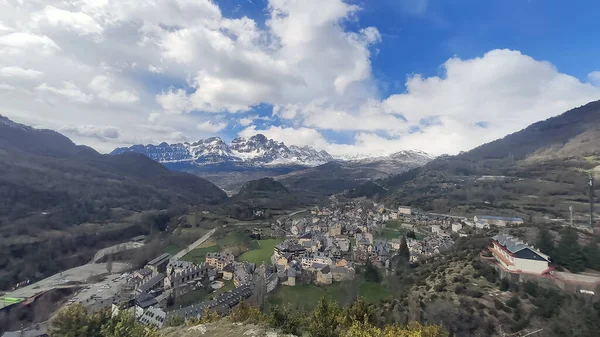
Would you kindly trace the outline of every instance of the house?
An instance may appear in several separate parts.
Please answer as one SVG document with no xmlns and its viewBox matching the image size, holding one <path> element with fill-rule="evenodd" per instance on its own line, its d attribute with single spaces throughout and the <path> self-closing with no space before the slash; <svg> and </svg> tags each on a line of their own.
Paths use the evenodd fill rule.
<svg viewBox="0 0 600 337">
<path fill-rule="evenodd" d="M 340 223 L 336 223 L 331 227 L 329 229 L 329 235 L 332 237 L 340 236 L 342 231 L 342 226 Z"/>
<path fill-rule="evenodd" d="M 340 267 L 347 267 L 349 264 L 347 260 L 345 259 L 342 259 L 338 260 L 335 264 L 335 266 Z"/>
<path fill-rule="evenodd" d="M 392 239 L 390 242 L 390 246 L 391 250 L 399 250 L 401 245 L 402 239 L 396 238 L 397 239 Z"/>
<path fill-rule="evenodd" d="M 355 275 L 355 271 L 354 268 L 350 267 L 339 267 L 335 266 L 337 267 L 330 267 L 332 277 L 333 281 L 345 281 L 354 279 Z"/>
<path fill-rule="evenodd" d="M 208 253 L 205 258 L 205 263 L 210 266 L 216 268 L 218 272 L 222 271 L 225 266 L 229 264 L 234 262 L 234 254 L 227 252 L 220 252 L 218 253 Z"/>
<path fill-rule="evenodd" d="M 399 206 L 398 209 L 398 213 L 404 215 L 411 215 L 412 213 L 412 209 L 410 207 L 406 206 Z"/>
<path fill-rule="evenodd" d="M 458 223 L 453 223 L 451 226 L 452 232 L 457 232 L 461 230 L 462 228 L 462 224 Z"/>
<path fill-rule="evenodd" d="M 332 259 L 322 253 L 314 253 L 316 254 L 309 255 L 302 257 L 300 261 L 301 261 L 302 267 L 305 269 L 312 268 L 313 264 L 332 265 L 333 263 Z"/>
<path fill-rule="evenodd" d="M 166 277 L 164 281 L 164 288 L 167 289 L 171 288 L 178 289 L 178 296 L 188 291 L 189 285 L 191 285 L 205 277 L 207 269 L 203 267 L 194 265 L 194 266 L 184 269 L 178 272 L 174 272 Z"/>
<path fill-rule="evenodd" d="M 328 285 L 332 284 L 333 278 L 331 271 L 331 268 L 327 265 L 317 270 L 315 283 L 318 285 Z"/>
<path fill-rule="evenodd" d="M 162 274 L 166 273 L 167 266 L 169 262 L 170 258 L 170 256 L 168 253 L 164 253 L 147 263 L 146 267 L 152 270 L 153 274 L 164 273 Z"/>
<path fill-rule="evenodd" d="M 549 265 L 550 257 L 520 240 L 509 235 L 503 234 L 498 234 L 492 238 L 492 245 L 489 249 L 494 257 L 502 267 L 512 272 L 536 274 L 541 275 L 552 271 L 553 267 Z"/>
<path fill-rule="evenodd" d="M 442 232 L 441 227 L 438 225 L 432 225 L 431 228 L 431 232 L 437 234 L 441 234 Z"/>
<path fill-rule="evenodd" d="M 142 283 L 137 287 L 136 292 L 139 294 L 150 292 L 152 290 L 158 289 L 162 289 L 164 285 L 164 278 L 165 278 L 164 274 L 160 273 Z"/>
<path fill-rule="evenodd" d="M 297 258 L 305 254 L 306 250 L 307 249 L 303 247 L 292 241 L 287 241 L 277 245 L 274 247 L 274 251 L 277 256 L 278 257 L 284 254 L 284 253 L 288 253 L 292 256 Z"/>
<path fill-rule="evenodd" d="M 486 222 L 490 225 L 496 225 L 494 226 L 504 227 L 508 225 L 516 225 L 523 224 L 524 221 L 521 218 L 513 217 L 487 216 L 483 215 L 481 216 L 474 216 L 474 220 L 476 223 L 480 221 Z"/>
<path fill-rule="evenodd" d="M 229 264 L 225 266 L 222 271 L 223 272 L 223 276 L 222 276 L 224 280 L 230 280 L 234 277 L 233 276 L 234 269 L 232 264 Z"/>
<path fill-rule="evenodd" d="M 132 273 L 133 278 L 135 283 L 140 283 L 148 279 L 152 276 L 152 270 L 149 268 L 142 268 L 144 269 L 137 270 Z"/>
</svg>

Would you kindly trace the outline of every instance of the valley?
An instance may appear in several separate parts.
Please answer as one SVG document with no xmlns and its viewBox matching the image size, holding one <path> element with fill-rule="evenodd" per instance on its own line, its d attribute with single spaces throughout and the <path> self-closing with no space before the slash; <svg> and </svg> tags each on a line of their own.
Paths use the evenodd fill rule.
<svg viewBox="0 0 600 337">
<path fill-rule="evenodd" d="M 44 323 L 59 308 L 100 312 L 114 302 L 125 303 L 140 325 L 162 329 L 195 320 L 212 321 L 220 316 L 237 317 L 240 310 L 254 310 L 268 325 L 266 316 L 284 312 L 289 322 L 301 321 L 323 305 L 341 313 L 364 301 L 364 310 L 377 310 L 372 325 L 406 324 L 412 321 L 441 325 L 456 336 L 532 333 L 553 337 L 555 332 L 543 330 L 552 322 L 576 315 L 596 315 L 593 304 L 600 287 L 600 252 L 596 219 L 597 174 L 600 156 L 592 135 L 599 122 L 600 105 L 596 101 L 459 155 L 433 158 L 416 151 L 399 152 L 390 156 L 364 159 L 338 160 L 315 149 L 290 147 L 261 136 L 235 140 L 229 145 L 214 137 L 191 144 L 135 146 L 104 155 L 77 145 L 56 132 L 31 128 L 2 119 L 0 163 L 8 174 L 0 179 L 3 204 L 0 212 L 2 244 L 0 288 L 5 289 L 0 329 L 11 330 L 22 324 Z M 569 333 L 584 333 L 576 323 L 561 326 Z M 226 193 L 209 180 L 228 186 Z M 558 302 L 567 309 L 554 310 Z M 27 135 L 28 143 L 18 142 Z"/>
</svg>

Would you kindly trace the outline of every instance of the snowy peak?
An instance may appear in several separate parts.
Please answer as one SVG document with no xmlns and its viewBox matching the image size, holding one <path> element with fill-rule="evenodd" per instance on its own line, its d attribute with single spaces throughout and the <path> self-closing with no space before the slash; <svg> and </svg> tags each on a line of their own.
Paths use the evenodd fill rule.
<svg viewBox="0 0 600 337">
<path fill-rule="evenodd" d="M 317 151 L 313 148 L 308 146 L 302 147 L 293 146 L 287 147 L 284 143 L 269 139 L 260 133 L 247 139 L 239 137 L 235 139 L 228 145 L 220 137 L 213 137 L 201 140 L 194 143 L 172 144 L 161 143 L 160 145 L 135 145 L 131 147 L 115 149 L 111 154 L 118 154 L 131 151 L 141 153 L 161 163 L 168 163 L 187 162 L 197 166 L 203 166 L 217 164 L 232 164 L 238 166 L 265 167 L 272 166 L 318 166 L 334 159 L 325 151 Z"/>
</svg>

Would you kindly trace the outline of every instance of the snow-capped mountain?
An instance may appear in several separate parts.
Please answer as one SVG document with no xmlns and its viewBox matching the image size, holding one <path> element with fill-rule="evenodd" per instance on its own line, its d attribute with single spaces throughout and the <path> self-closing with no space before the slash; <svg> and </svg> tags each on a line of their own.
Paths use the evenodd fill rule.
<svg viewBox="0 0 600 337">
<path fill-rule="evenodd" d="M 110 154 L 118 154 L 126 152 L 138 152 L 164 164 L 187 163 L 198 167 L 216 165 L 232 165 L 238 167 L 266 167 L 289 166 L 303 166 L 308 167 L 317 166 L 333 160 L 332 156 L 324 151 L 318 151 L 311 147 L 287 146 L 283 143 L 267 138 L 260 133 L 247 139 L 243 138 L 237 138 L 227 145 L 221 138 L 217 137 L 208 138 L 194 143 L 184 143 L 172 144 L 162 143 L 158 145 L 136 145 L 126 148 L 117 148 Z"/>
</svg>

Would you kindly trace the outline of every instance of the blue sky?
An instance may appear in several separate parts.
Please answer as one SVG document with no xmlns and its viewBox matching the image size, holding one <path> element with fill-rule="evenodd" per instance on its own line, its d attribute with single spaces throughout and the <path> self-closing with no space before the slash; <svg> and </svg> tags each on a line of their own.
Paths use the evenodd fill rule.
<svg viewBox="0 0 600 337">
<path fill-rule="evenodd" d="M 597 23 L 600 3 L 589 1 L 572 2 L 532 0 L 528 1 L 354 0 L 220 0 L 156 0 L 154 6 L 145 1 L 56 1 L 40 3 L 10 3 L 0 15 L 0 112 L 15 120 L 61 131 L 80 143 L 85 143 L 103 151 L 135 143 L 182 142 L 218 135 L 227 140 L 260 133 L 289 144 L 310 145 L 341 157 L 386 154 L 405 149 L 421 149 L 434 154 L 458 153 L 600 97 L 600 27 Z"/>
</svg>

